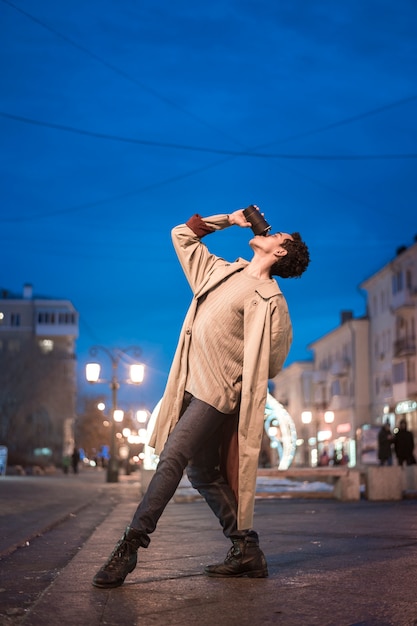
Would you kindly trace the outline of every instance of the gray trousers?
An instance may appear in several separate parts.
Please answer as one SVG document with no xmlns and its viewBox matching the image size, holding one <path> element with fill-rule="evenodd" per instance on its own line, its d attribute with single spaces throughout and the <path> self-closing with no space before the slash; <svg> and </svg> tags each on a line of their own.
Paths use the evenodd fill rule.
<svg viewBox="0 0 417 626">
<path fill-rule="evenodd" d="M 158 466 L 145 494 L 134 515 L 130 527 L 140 534 L 143 547 L 148 547 L 150 540 L 149 536 L 155 529 L 158 521 L 168 503 L 173 496 L 186 469 L 191 484 L 203 496 L 221 524 L 224 535 L 230 539 L 255 535 L 254 531 L 237 531 L 237 504 L 235 495 L 220 471 L 220 447 L 223 427 L 226 421 L 234 419 L 235 415 L 221 413 L 213 407 L 185 392 L 181 417 L 171 433 L 160 456 Z"/>
</svg>

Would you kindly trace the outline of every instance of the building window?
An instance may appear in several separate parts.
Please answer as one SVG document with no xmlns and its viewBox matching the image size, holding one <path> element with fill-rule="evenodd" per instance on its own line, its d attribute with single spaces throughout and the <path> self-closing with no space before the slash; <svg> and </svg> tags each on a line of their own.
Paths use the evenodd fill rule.
<svg viewBox="0 0 417 626">
<path fill-rule="evenodd" d="M 38 315 L 38 323 L 41 324 L 55 324 L 55 313 L 51 312 L 39 312 Z"/>
<path fill-rule="evenodd" d="M 403 290 L 403 273 L 400 269 L 399 272 L 398 270 L 392 277 L 392 293 L 395 294 Z"/>
<path fill-rule="evenodd" d="M 412 278 L 412 274 L 411 270 L 408 269 L 406 272 L 406 287 L 408 291 L 412 291 L 413 283 Z"/>
<path fill-rule="evenodd" d="M 377 306 L 377 298 L 375 295 L 373 298 L 373 309 L 372 313 L 374 317 L 376 317 L 378 313 Z"/>
<path fill-rule="evenodd" d="M 340 382 L 337 378 L 337 380 L 334 380 L 331 384 L 331 396 L 339 396 L 341 395 L 341 391 Z"/>
<path fill-rule="evenodd" d="M 416 379 L 415 363 L 413 359 L 410 359 L 407 366 L 407 382 L 413 383 Z"/>
<path fill-rule="evenodd" d="M 394 364 L 393 367 L 393 383 L 400 383 L 405 382 L 406 378 L 405 362 L 399 362 L 401 363 Z"/>
<path fill-rule="evenodd" d="M 11 326 L 17 327 L 20 326 L 20 320 L 21 322 L 20 314 L 18 313 L 11 313 L 10 322 Z"/>
<path fill-rule="evenodd" d="M 58 323 L 61 324 L 73 325 L 75 322 L 75 317 L 74 313 L 59 313 L 58 319 Z"/>
</svg>

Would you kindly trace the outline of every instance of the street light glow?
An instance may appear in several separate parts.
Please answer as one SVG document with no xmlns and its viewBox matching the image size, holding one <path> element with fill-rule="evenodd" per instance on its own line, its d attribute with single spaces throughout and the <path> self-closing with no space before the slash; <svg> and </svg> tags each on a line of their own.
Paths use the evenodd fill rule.
<svg viewBox="0 0 417 626">
<path fill-rule="evenodd" d="M 99 381 L 100 373 L 100 368 L 101 370 L 100 364 L 96 363 L 88 363 L 86 366 L 86 378 L 88 382 L 93 382 L 91 383 L 97 382 Z"/>
<path fill-rule="evenodd" d="M 137 410 L 136 413 L 136 418 L 139 423 L 146 423 L 148 415 L 147 411 L 143 409 L 141 410 Z"/>
<path fill-rule="evenodd" d="M 334 412 L 332 411 L 325 411 L 324 416 L 324 421 L 329 424 L 334 422 Z"/>
<path fill-rule="evenodd" d="M 301 415 L 302 423 L 305 424 L 310 424 L 312 421 L 312 412 L 310 411 L 303 411 Z"/>
<path fill-rule="evenodd" d="M 120 409 L 115 409 L 113 415 L 115 423 L 116 422 L 122 422 L 123 420 L 124 415 L 124 411 Z"/>
<path fill-rule="evenodd" d="M 141 349 L 134 345 L 124 349 L 115 348 L 111 349 L 99 345 L 91 347 L 90 352 L 94 357 L 99 351 L 103 352 L 110 358 L 112 367 L 112 375 L 110 380 L 106 381 L 100 379 L 100 365 L 97 363 L 89 363 L 86 367 L 86 377 L 89 382 L 96 383 L 109 382 L 112 395 L 112 412 L 113 418 L 111 422 L 110 455 L 107 471 L 107 482 L 118 482 L 119 470 L 116 446 L 117 442 L 122 436 L 120 433 L 116 432 L 116 422 L 123 422 L 124 412 L 117 408 L 117 394 L 120 387 L 120 382 L 117 371 L 119 364 L 122 360 L 129 352 L 133 352 L 135 357 L 140 357 Z M 143 381 L 144 375 L 144 364 L 132 363 L 129 369 L 130 376 L 129 380 L 125 380 L 126 383 L 132 383 L 139 384 Z"/>
<path fill-rule="evenodd" d="M 144 368 L 145 370 L 144 364 L 132 364 L 130 367 L 130 381 L 135 384 L 139 384 L 143 382 L 144 376 Z"/>
</svg>

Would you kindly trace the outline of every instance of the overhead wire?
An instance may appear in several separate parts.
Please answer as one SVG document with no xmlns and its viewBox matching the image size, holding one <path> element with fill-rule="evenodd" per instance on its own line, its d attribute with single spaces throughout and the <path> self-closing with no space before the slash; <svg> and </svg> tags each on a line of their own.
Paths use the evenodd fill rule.
<svg viewBox="0 0 417 626">
<path fill-rule="evenodd" d="M 254 152 L 250 150 L 242 150 L 238 151 L 226 149 L 205 147 L 174 143 L 125 137 L 81 129 L 76 127 L 42 121 L 0 111 L 0 117 L 11 119 L 28 124 L 34 125 L 96 138 L 128 143 L 180 150 L 193 151 L 237 157 L 245 157 L 269 159 L 302 160 L 364 160 L 413 159 L 417 158 L 417 153 L 387 154 L 349 154 L 345 155 L 341 154 L 332 154 L 328 155 L 312 154 L 270 153 L 264 153 Z"/>
<path fill-rule="evenodd" d="M 220 134 L 234 143 L 238 145 L 242 145 L 242 143 L 222 130 L 212 125 L 204 119 L 178 104 L 178 103 L 160 93 L 156 90 L 148 86 L 118 67 L 79 43 L 43 21 L 29 12 L 18 6 L 9 0 L 0 0 L 11 7 L 67 43 L 76 48 L 108 69 L 112 70 L 116 74 L 131 82 L 156 98 L 181 112 L 206 127 Z"/>
<path fill-rule="evenodd" d="M 258 145 L 253 149 L 246 148 L 242 153 L 232 151 L 174 144 L 163 142 L 154 142 L 146 140 L 139 140 L 78 129 L 61 125 L 49 124 L 53 127 L 72 132 L 131 143 L 137 143 L 179 149 L 203 151 L 232 156 L 256 156 L 265 158 L 266 155 L 252 152 L 255 150 L 309 136 L 348 124 L 382 112 L 417 99 L 417 93 L 395 102 L 327 124 L 317 129 L 307 131 Z M 173 100 L 167 97 L 133 77 L 127 72 L 93 52 L 89 49 L 38 18 L 9 0 L 0 0 L 63 40 L 84 53 L 115 73 L 132 82 L 155 97 L 186 114 L 205 126 L 232 140 L 235 144 L 244 145 L 240 141 L 233 137 L 181 106 Z M 416 158 L 415 154 L 409 155 L 354 155 L 351 157 L 335 156 L 339 159 L 352 158 L 363 158 L 367 159 L 382 158 Z M 316 155 L 309 156 L 301 155 L 267 155 L 271 158 L 321 158 L 326 159 L 331 157 Z M 20 121 L 41 125 L 48 125 L 47 123 L 20 117 Z M 4 117 L 12 117 L 12 114 L 2 113 Z M 16 120 L 20 116 L 14 116 Z"/>
<path fill-rule="evenodd" d="M 261 154 L 253 151 L 270 146 L 313 135 L 369 117 L 417 99 L 417 94 L 356 115 L 307 131 L 259 145 L 254 148 L 240 151 L 236 151 L 151 141 L 100 133 L 58 124 L 54 124 L 3 112 L 1 116 L 23 122 L 99 138 L 165 148 L 188 150 L 221 154 L 224 158 L 180 175 L 142 187 L 138 190 L 127 192 L 113 197 L 68 208 L 25 217 L 2 219 L 3 222 L 17 222 L 70 213 L 100 205 L 117 199 L 121 199 L 189 177 L 238 157 L 246 156 L 261 158 L 287 159 L 340 160 L 415 159 L 417 154 L 346 155 Z M 175 102 L 133 78 L 126 72 L 109 62 L 28 12 L 22 9 L 9 0 L 1 0 L 33 21 L 105 66 L 114 72 L 133 82 L 149 93 L 207 126 L 214 128 L 205 121 L 179 106 Z M 309 178 L 318 184 L 324 184 Z M 235 143 L 241 143 L 232 138 Z M 222 134 L 218 129 L 214 129 Z"/>
</svg>

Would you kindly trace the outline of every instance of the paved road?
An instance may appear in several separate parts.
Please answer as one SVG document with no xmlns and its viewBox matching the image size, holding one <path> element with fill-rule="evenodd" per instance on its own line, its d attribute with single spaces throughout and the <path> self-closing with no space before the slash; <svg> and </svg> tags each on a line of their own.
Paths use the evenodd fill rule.
<svg viewBox="0 0 417 626">
<path fill-rule="evenodd" d="M 16 495 L 24 483 L 1 483 L 0 498 L 6 493 L 5 515 L 0 515 L 0 522 L 15 520 L 21 515 L 34 522 L 29 524 L 31 531 L 48 516 L 38 514 L 46 500 L 57 524 L 32 539 L 28 547 L 17 548 L 0 560 L 0 626 L 181 626 L 185 624 L 239 626 L 417 626 L 417 499 L 394 502 L 340 502 L 330 499 L 304 499 L 262 498 L 257 501 L 255 520 L 268 561 L 270 575 L 268 579 L 223 580 L 206 578 L 202 573 L 204 565 L 224 558 L 228 545 L 213 515 L 204 502 L 180 497 L 168 505 L 148 550 L 140 551 L 139 565 L 120 589 L 98 590 L 91 585 L 92 576 L 109 553 L 135 508 L 139 486 L 134 477 L 124 477 L 118 485 L 106 485 L 97 474 L 76 477 L 24 480 L 30 488 L 27 498 L 21 497 L 22 512 L 13 512 L 13 490 Z M 64 504 L 55 502 L 62 497 Z"/>
<path fill-rule="evenodd" d="M 78 475 L 57 473 L 49 476 L 8 476 L 0 478 L 0 626 L 16 625 L 35 602 L 75 556 L 95 530 L 116 507 L 126 501 L 135 502 L 138 496 L 140 487 L 137 476 L 121 476 L 118 484 L 106 484 L 106 476 L 103 470 L 83 469 Z M 49 621 L 45 626 L 55 626 L 55 621 Z"/>
<path fill-rule="evenodd" d="M 97 511 L 107 511 L 115 505 L 115 498 L 119 498 L 121 494 L 118 484 L 107 484 L 105 471 L 96 469 L 84 469 L 77 474 L 64 475 L 60 473 L 42 476 L 8 476 L 0 478 L 0 557 L 7 555 L 34 538 L 68 521 L 71 516 L 78 515 L 86 508 L 94 506 Z M 121 481 L 125 481 L 128 477 L 121 476 Z M 136 480 L 132 478 L 129 482 L 131 484 Z"/>
</svg>

